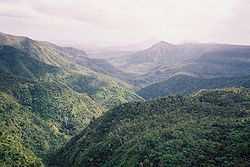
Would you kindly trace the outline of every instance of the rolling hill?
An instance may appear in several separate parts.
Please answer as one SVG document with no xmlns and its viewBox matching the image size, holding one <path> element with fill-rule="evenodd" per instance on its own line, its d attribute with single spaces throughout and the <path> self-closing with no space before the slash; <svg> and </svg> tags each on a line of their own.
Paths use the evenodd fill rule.
<svg viewBox="0 0 250 167">
<path fill-rule="evenodd" d="M 250 166 L 249 156 L 250 157 L 249 147 L 250 145 L 248 138 L 250 137 L 250 115 L 249 111 L 250 103 L 250 93 L 248 89 L 226 89 L 224 90 L 202 91 L 191 96 L 184 97 L 180 96 L 171 96 L 147 102 L 138 102 L 121 105 L 115 108 L 93 122 L 84 130 L 79 134 L 70 140 L 70 142 L 56 154 L 56 156 L 51 157 L 51 166 L 61 166 L 59 167 L 78 166 L 131 166 L 207 166 Z"/>
</svg>

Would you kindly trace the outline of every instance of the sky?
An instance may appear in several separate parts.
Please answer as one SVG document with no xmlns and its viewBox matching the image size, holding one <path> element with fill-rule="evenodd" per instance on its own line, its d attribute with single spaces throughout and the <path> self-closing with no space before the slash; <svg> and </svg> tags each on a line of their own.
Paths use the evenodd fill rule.
<svg viewBox="0 0 250 167">
<path fill-rule="evenodd" d="M 74 45 L 90 47 L 124 46 L 142 43 L 146 41 L 153 41 L 162 40 L 173 43 L 194 42 L 212 42 L 221 43 L 250 44 L 250 0 L 0 0 L 0 31 L 6 33 L 28 36 L 35 39 L 49 41 L 64 45 Z"/>
</svg>

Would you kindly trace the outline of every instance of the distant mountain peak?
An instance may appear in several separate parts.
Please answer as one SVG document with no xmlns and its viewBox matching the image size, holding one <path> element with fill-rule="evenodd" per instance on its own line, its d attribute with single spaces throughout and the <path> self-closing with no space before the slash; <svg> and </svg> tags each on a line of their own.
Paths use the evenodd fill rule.
<svg viewBox="0 0 250 167">
<path fill-rule="evenodd" d="M 161 41 L 153 45 L 152 46 L 151 48 L 166 48 L 174 46 L 175 45 L 164 41 Z"/>
</svg>

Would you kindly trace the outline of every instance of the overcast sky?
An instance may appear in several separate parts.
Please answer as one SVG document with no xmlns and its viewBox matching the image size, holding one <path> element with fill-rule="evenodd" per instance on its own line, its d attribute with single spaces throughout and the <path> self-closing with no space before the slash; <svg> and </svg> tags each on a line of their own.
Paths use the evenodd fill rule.
<svg viewBox="0 0 250 167">
<path fill-rule="evenodd" d="M 250 0 L 0 0 L 0 31 L 2 32 L 29 36 L 35 39 L 56 42 L 60 44 L 65 44 L 69 43 L 81 45 L 98 46 L 126 45 L 143 42 L 144 41 L 163 40 L 174 43 L 191 42 L 210 42 L 227 43 L 250 44 Z"/>
</svg>

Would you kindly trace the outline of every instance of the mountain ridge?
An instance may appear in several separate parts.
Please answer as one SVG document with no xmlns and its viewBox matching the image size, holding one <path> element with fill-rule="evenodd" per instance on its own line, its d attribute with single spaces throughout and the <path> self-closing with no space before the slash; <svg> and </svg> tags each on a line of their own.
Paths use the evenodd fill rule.
<svg viewBox="0 0 250 167">
<path fill-rule="evenodd" d="M 171 45 L 163 43 L 163 47 L 156 45 L 153 49 L 150 47 L 141 51 L 136 52 L 133 54 L 119 58 L 111 59 L 110 62 L 112 64 L 117 68 L 125 72 L 131 72 L 136 76 L 133 81 L 130 81 L 130 83 L 135 85 L 140 88 L 147 86 L 154 83 L 169 79 L 171 77 L 180 73 L 188 73 L 191 75 L 207 78 L 223 77 L 224 76 L 230 77 L 243 76 L 250 72 L 248 68 L 244 69 L 248 64 L 250 55 L 250 46 L 246 45 L 217 44 L 204 43 L 199 44 L 187 44 Z M 235 64 L 241 64 L 245 66 L 241 68 L 240 66 Z M 233 62 L 233 57 L 237 61 Z M 242 60 L 240 63 L 239 59 L 240 57 Z M 226 60 L 223 65 L 223 61 Z M 217 62 L 220 61 L 221 63 Z"/>
<path fill-rule="evenodd" d="M 174 76 L 169 78 L 168 80 L 159 82 L 159 83 L 152 84 L 137 91 L 137 93 L 141 96 L 146 99 L 156 98 L 171 95 L 186 95 L 197 92 L 197 91 L 205 89 L 220 89 L 224 88 L 233 87 L 237 88 L 242 87 L 250 88 L 250 76 L 232 77 L 225 77 L 208 79 L 185 75 L 176 75 Z"/>
</svg>

